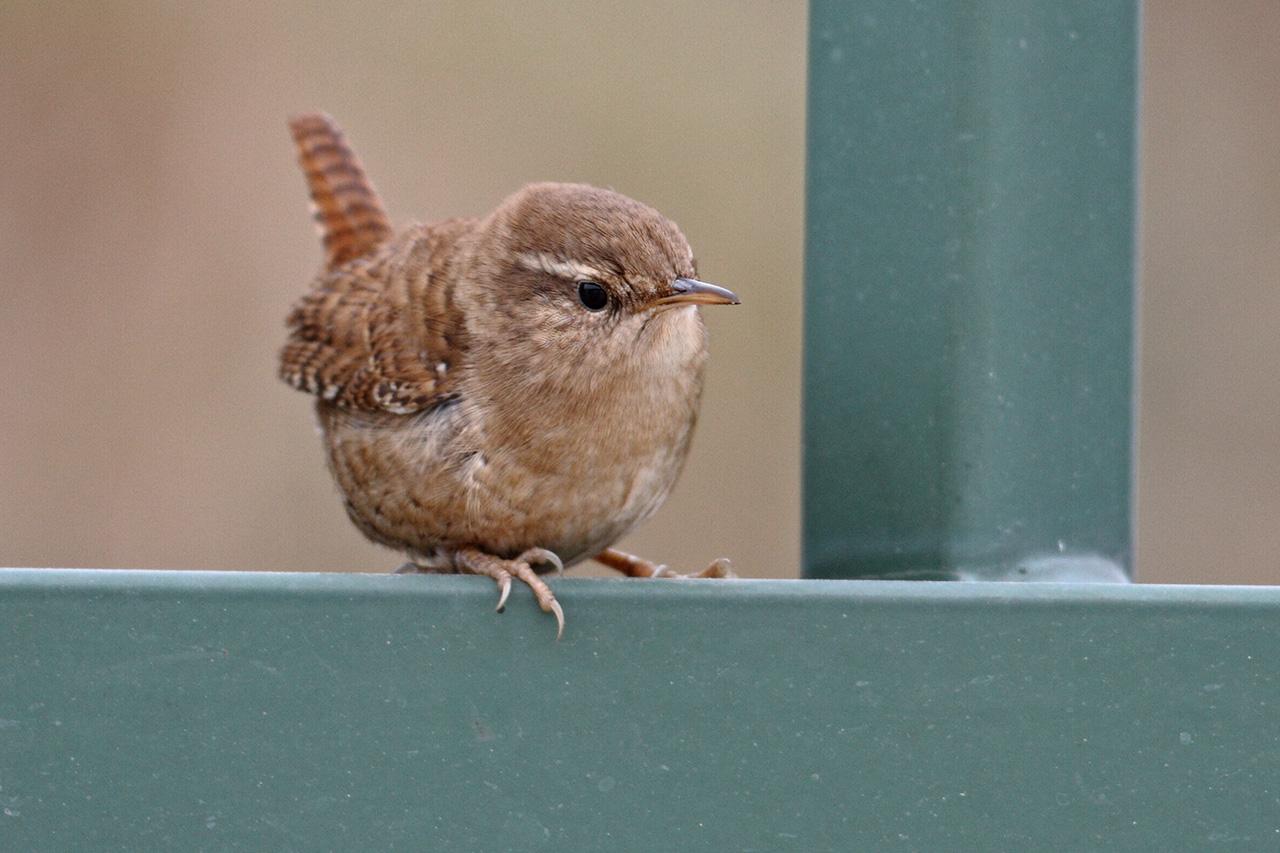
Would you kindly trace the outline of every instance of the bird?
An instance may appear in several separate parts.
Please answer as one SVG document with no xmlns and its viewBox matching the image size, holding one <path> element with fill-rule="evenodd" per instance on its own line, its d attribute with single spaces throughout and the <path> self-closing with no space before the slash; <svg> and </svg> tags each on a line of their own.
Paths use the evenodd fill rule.
<svg viewBox="0 0 1280 853">
<path fill-rule="evenodd" d="M 693 251 L 678 226 L 653 208 L 614 191 L 580 183 L 532 183 L 512 193 L 487 215 L 393 228 L 382 201 L 334 119 L 316 111 L 288 120 L 326 256 L 310 290 L 295 302 L 287 318 L 287 340 L 279 354 L 279 375 L 289 386 L 312 395 L 326 459 L 350 519 L 364 536 L 409 558 L 399 571 L 465 573 L 489 577 L 498 585 L 498 612 L 504 609 L 514 578 L 528 586 L 542 611 L 555 615 L 558 639 L 565 628 L 564 611 L 542 575 L 592 558 L 630 577 L 733 577 L 728 560 L 720 557 L 699 573 L 683 575 L 610 546 L 663 505 L 683 466 L 697 417 L 707 355 L 707 333 L 698 307 L 741 303 L 732 291 L 698 279 Z"/>
</svg>

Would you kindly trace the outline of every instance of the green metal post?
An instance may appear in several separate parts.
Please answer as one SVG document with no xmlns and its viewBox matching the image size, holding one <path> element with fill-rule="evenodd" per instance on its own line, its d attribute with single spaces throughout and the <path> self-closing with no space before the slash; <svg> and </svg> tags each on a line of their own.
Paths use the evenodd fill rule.
<svg viewBox="0 0 1280 853">
<path fill-rule="evenodd" d="M 810 577 L 896 577 L 1123 580 L 1131 557 L 1131 446 L 1137 5 L 1113 0 L 977 0 L 904 3 L 897 0 L 817 0 L 811 7 L 805 381 L 805 574 Z"/>
</svg>

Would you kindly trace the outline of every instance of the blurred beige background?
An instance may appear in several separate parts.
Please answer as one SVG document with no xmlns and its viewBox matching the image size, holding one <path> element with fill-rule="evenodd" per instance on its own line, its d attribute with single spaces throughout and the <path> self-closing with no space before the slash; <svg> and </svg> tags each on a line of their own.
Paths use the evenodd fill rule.
<svg viewBox="0 0 1280 853">
<path fill-rule="evenodd" d="M 309 400 L 274 380 L 274 362 L 287 306 L 305 287 L 321 256 L 283 120 L 291 112 L 323 107 L 342 121 L 397 221 L 482 213 L 523 182 L 542 178 L 606 184 L 657 206 L 685 227 L 705 276 L 741 292 L 743 308 L 708 313 L 714 347 L 700 430 L 686 475 L 661 513 L 622 545 L 686 568 L 729 553 L 745 575 L 793 576 L 799 552 L 799 399 L 806 15 L 800 2 L 498 3 L 30 3 L 0 2 L 0 491 L 0 565 L 386 571 L 398 556 L 363 542 L 341 510 L 313 432 Z M 1143 104 L 1140 577 L 1149 581 L 1280 582 L 1280 382 L 1272 365 L 1280 360 L 1280 170 L 1277 165 L 1280 4 L 1267 0 L 1213 4 L 1156 0 L 1146 5 Z"/>
<path fill-rule="evenodd" d="M 1280 155 L 1280 3 L 1275 0 L 1147 0 L 1145 11 L 1142 102 L 1141 280 L 1138 514 L 1139 578 L 1150 581 L 1280 583 Z"/>
</svg>

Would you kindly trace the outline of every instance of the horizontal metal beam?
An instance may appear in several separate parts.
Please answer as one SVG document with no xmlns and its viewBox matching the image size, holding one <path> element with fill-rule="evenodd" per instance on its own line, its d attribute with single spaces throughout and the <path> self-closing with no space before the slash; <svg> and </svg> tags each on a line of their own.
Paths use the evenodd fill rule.
<svg viewBox="0 0 1280 853">
<path fill-rule="evenodd" d="M 627 581 L 552 579 L 569 621 L 563 641 L 524 590 L 497 616 L 492 583 L 469 577 L 47 570 L 0 570 L 0 836 L 6 849 L 707 849 L 1199 849 L 1229 843 L 1260 849 L 1275 845 L 1280 768 L 1280 590 L 1154 586 L 823 581 Z"/>
</svg>

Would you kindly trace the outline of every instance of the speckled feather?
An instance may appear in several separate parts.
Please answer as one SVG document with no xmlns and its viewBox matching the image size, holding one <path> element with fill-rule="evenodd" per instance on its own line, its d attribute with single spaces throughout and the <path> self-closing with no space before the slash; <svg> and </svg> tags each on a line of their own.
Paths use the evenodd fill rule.
<svg viewBox="0 0 1280 853">
<path fill-rule="evenodd" d="M 457 222 L 432 229 L 418 226 L 387 243 L 373 248 L 370 257 L 352 260 L 319 276 L 312 291 L 297 301 L 288 318 L 289 339 L 281 353 L 280 375 L 288 384 L 345 408 L 410 415 L 436 404 L 451 393 L 449 367 L 460 359 L 466 343 L 462 324 L 450 302 L 451 235 L 467 224 Z"/>
</svg>

